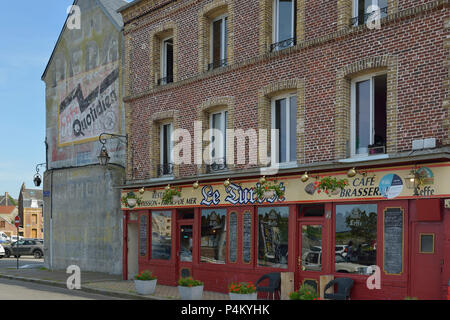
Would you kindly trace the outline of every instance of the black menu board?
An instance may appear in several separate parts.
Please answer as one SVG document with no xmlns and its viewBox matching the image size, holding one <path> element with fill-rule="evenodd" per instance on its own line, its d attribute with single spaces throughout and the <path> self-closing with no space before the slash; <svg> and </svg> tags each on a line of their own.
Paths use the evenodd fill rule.
<svg viewBox="0 0 450 320">
<path fill-rule="evenodd" d="M 389 274 L 400 274 L 403 270 L 403 212 L 402 208 L 387 208 L 384 213 L 384 271 Z"/>
<path fill-rule="evenodd" d="M 236 262 L 237 258 L 237 214 L 234 212 L 230 214 L 229 219 L 229 261 L 232 262 Z"/>
<path fill-rule="evenodd" d="M 251 257 L 252 235 L 252 217 L 250 213 L 249 212 L 245 212 L 243 216 L 243 262 L 246 263 L 250 263 L 251 261 Z"/>
<path fill-rule="evenodd" d="M 139 223 L 140 231 L 139 233 L 140 237 L 140 256 L 146 256 L 147 254 L 147 216 L 145 215 L 141 215 L 140 218 L 140 225 Z"/>
</svg>

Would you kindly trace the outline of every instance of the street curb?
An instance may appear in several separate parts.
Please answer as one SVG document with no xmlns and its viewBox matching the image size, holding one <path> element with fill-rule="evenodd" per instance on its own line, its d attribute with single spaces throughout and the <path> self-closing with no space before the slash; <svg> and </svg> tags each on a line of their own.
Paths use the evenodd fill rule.
<svg viewBox="0 0 450 320">
<path fill-rule="evenodd" d="M 127 299 L 140 300 L 169 300 L 154 296 L 148 297 L 150 296 L 143 296 L 135 294 L 130 294 L 119 292 L 86 287 L 82 285 L 81 289 L 76 291 L 82 291 L 88 293 L 100 294 L 115 297 Z M 0 278 L 4 278 L 6 279 L 37 283 L 51 286 L 63 288 L 67 288 L 66 284 L 64 283 L 48 280 L 39 279 L 35 278 L 28 278 L 3 274 L 0 273 Z"/>
</svg>

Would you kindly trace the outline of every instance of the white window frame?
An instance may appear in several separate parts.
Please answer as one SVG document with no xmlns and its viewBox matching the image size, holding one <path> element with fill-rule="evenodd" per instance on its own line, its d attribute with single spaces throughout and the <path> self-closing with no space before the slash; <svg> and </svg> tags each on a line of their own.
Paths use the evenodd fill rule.
<svg viewBox="0 0 450 320">
<path fill-rule="evenodd" d="M 350 134 L 350 154 L 351 158 L 364 157 L 369 156 L 368 152 L 356 154 L 356 89 L 356 84 L 363 81 L 370 80 L 370 126 L 371 124 L 370 132 L 371 132 L 369 144 L 374 144 L 374 138 L 375 131 L 374 120 L 374 83 L 373 78 L 377 76 L 384 75 L 386 74 L 385 70 L 380 72 L 372 73 L 371 74 L 354 78 L 351 82 L 351 101 L 350 122 Z"/>
<path fill-rule="evenodd" d="M 359 5 L 359 0 L 353 0 L 353 4 L 352 6 L 353 10 L 353 14 L 352 18 L 358 17 Z M 378 4 L 378 0 L 372 0 L 372 5 L 375 6 L 379 7 Z M 357 26 L 359 22 L 358 19 L 355 24 Z M 380 9 L 382 9 L 381 6 Z M 366 11 L 365 14 L 367 13 Z"/>
<path fill-rule="evenodd" d="M 274 40 L 273 43 L 277 43 L 284 40 L 288 40 L 286 39 L 279 39 L 279 25 L 278 21 L 279 3 L 280 0 L 274 0 L 273 3 L 273 32 L 272 36 Z M 295 22 L 295 1 L 297 0 L 292 0 L 292 11 L 291 20 L 292 24 L 291 37 L 289 38 L 294 38 L 295 34 L 295 27 L 296 29 Z"/>
<path fill-rule="evenodd" d="M 213 63 L 214 55 L 213 56 L 214 49 L 213 44 L 214 46 L 214 24 L 216 21 L 223 20 L 221 26 L 221 37 L 220 46 L 221 44 L 220 60 L 222 61 L 228 58 L 227 55 L 227 47 L 229 47 L 224 45 L 228 43 L 227 39 L 228 35 L 228 15 L 227 13 L 219 16 L 215 18 L 211 21 L 210 28 L 210 63 Z M 226 30 L 227 32 L 225 34 L 225 19 L 227 19 L 227 23 L 226 21 L 227 26 Z"/>
<path fill-rule="evenodd" d="M 275 122 L 275 108 L 276 104 L 275 104 L 277 100 L 286 99 L 287 103 L 287 106 L 289 106 L 289 112 L 287 112 L 286 135 L 287 146 L 286 151 L 286 159 L 290 159 L 290 144 L 291 140 L 290 131 L 290 107 L 291 109 L 290 98 L 297 95 L 294 93 L 286 93 L 288 94 L 279 95 L 272 98 L 271 103 L 271 129 L 276 131 Z M 271 158 L 272 164 L 283 164 L 287 165 L 296 164 L 297 160 L 293 161 L 280 162 L 279 155 L 279 148 L 280 148 L 279 143 L 279 134 L 277 140 L 272 135 L 271 140 Z M 298 112 L 298 106 L 295 106 L 296 112 Z M 297 139 L 295 135 L 294 139 Z M 296 142 L 296 148 L 297 146 L 297 140 Z M 274 147 L 276 143 L 277 147 Z"/>
<path fill-rule="evenodd" d="M 160 62 L 161 60 L 161 78 L 166 78 L 167 76 L 166 66 L 167 64 L 167 45 L 166 41 L 172 39 L 172 50 L 174 45 L 173 40 L 173 36 L 168 36 L 170 37 L 165 38 L 162 40 L 161 41 L 161 54 L 160 52 L 161 57 Z"/>
<path fill-rule="evenodd" d="M 164 143 L 164 133 L 163 135 L 164 130 L 164 126 L 170 125 L 169 134 L 169 147 L 168 164 L 173 164 L 173 142 L 172 138 L 173 132 L 173 123 L 169 122 L 164 122 L 166 123 L 161 123 L 160 128 L 160 165 L 164 165 L 164 150 L 165 152 Z"/>
<path fill-rule="evenodd" d="M 209 115 L 209 128 L 211 129 L 210 134 L 210 142 L 212 145 L 213 130 L 212 132 L 213 126 L 213 116 L 217 114 L 221 114 L 221 119 L 220 128 L 219 130 L 223 133 L 222 148 L 219 150 L 215 150 L 217 155 L 213 158 L 212 153 L 213 149 L 211 147 L 210 151 L 210 155 L 211 163 L 214 163 L 216 159 L 217 160 L 222 159 L 226 160 L 226 130 L 228 127 L 228 113 L 226 118 L 224 114 L 228 112 L 228 110 L 227 109 L 223 109 L 223 110 L 211 112 Z"/>
</svg>

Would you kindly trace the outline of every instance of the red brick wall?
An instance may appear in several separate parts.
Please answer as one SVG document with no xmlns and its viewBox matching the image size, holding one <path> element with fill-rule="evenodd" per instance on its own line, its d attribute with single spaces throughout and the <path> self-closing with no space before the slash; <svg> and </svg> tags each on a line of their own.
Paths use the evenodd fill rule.
<svg viewBox="0 0 450 320">
<path fill-rule="evenodd" d="M 305 79 L 305 147 L 306 163 L 335 160 L 334 125 L 336 97 L 336 71 L 365 57 L 373 56 L 394 55 L 398 56 L 397 125 L 397 152 L 411 150 L 411 140 L 419 138 L 436 137 L 440 143 L 449 133 L 442 126 L 443 119 L 448 117 L 448 111 L 442 105 L 444 95 L 443 82 L 447 74 L 443 64 L 449 53 L 442 45 L 446 35 L 443 28 L 444 22 L 449 17 L 448 8 L 444 11 L 435 10 L 384 25 L 381 30 L 365 30 L 323 43 L 261 61 L 194 81 L 188 81 L 159 89 L 127 101 L 131 111 L 131 140 L 134 144 L 133 162 L 138 169 L 135 179 L 149 178 L 150 162 L 149 125 L 151 114 L 162 111 L 177 109 L 181 120 L 181 127 L 193 132 L 193 123 L 197 118 L 197 107 L 210 97 L 229 96 L 235 97 L 235 128 L 257 128 L 257 93 L 259 89 L 280 79 Z M 198 66 L 197 47 L 197 18 L 199 3 L 131 33 L 132 43 L 131 75 L 134 94 L 143 93 L 149 88 L 148 69 L 149 52 L 143 44 L 147 43 L 150 30 L 159 24 L 169 20 L 175 21 L 179 27 L 179 61 L 178 72 L 180 81 L 197 75 Z M 258 56 L 258 1 L 236 1 L 235 24 L 235 49 L 234 56 L 235 62 Z M 309 39 L 334 31 L 336 24 L 336 1 L 306 1 L 305 37 Z M 179 170 L 182 176 L 195 174 L 195 166 L 184 166 Z M 418 1 L 399 0 L 399 8 L 405 8 Z M 324 17 L 321 12 L 329 12 Z"/>
</svg>

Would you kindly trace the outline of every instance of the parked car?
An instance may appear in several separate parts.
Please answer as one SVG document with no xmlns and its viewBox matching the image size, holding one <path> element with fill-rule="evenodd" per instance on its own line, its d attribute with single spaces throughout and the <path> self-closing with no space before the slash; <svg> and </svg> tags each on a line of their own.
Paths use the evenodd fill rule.
<svg viewBox="0 0 450 320">
<path fill-rule="evenodd" d="M 10 241 L 12 242 L 16 242 L 15 241 L 23 239 L 25 237 L 21 236 L 17 237 L 18 236 L 13 235 L 10 237 Z"/>
<path fill-rule="evenodd" d="M 5 252 L 4 248 L 0 243 L 0 259 L 4 257 L 5 256 Z"/>
<path fill-rule="evenodd" d="M 347 250 L 348 246 L 349 245 L 335 245 L 335 252 L 336 254 L 340 254 L 344 257 L 346 257 L 348 249 Z"/>
<path fill-rule="evenodd" d="M 43 244 L 39 241 L 26 239 L 18 240 L 18 246 L 16 241 L 8 245 L 4 246 L 5 253 L 5 257 L 9 258 L 12 254 L 15 257 L 19 257 L 23 255 L 33 255 L 37 260 L 43 256 Z"/>
<path fill-rule="evenodd" d="M 5 233 L 1 231 L 0 232 L 0 243 L 9 242 L 10 242 L 10 237 Z"/>
</svg>

